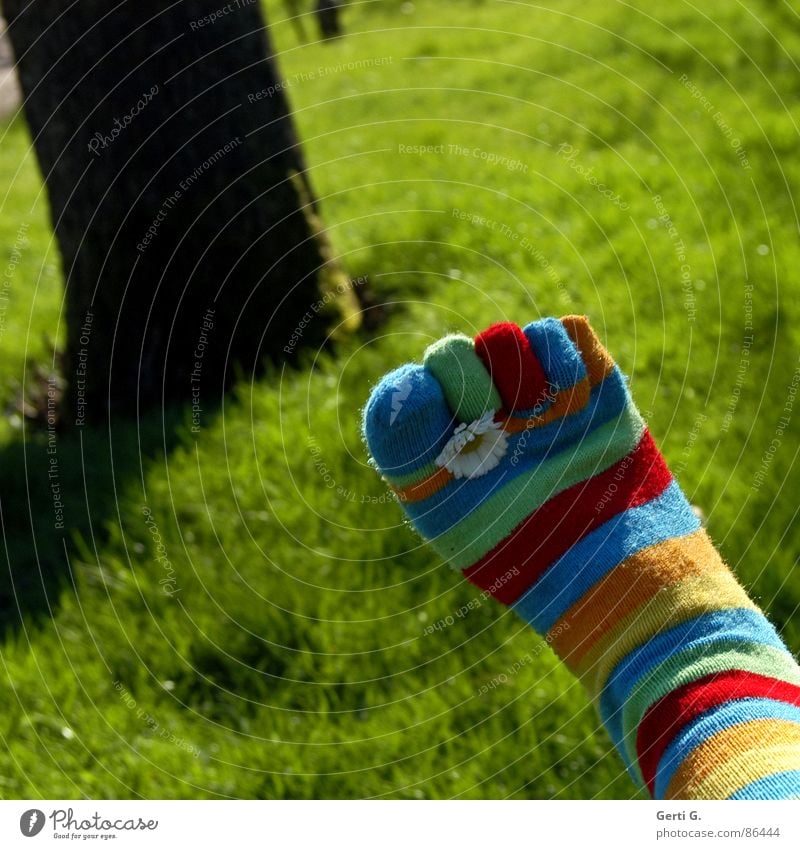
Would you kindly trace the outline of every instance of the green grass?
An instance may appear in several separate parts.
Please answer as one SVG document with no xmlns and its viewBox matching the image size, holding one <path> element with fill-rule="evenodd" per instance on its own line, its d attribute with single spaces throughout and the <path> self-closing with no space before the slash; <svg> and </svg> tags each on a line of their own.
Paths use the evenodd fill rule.
<svg viewBox="0 0 800 849">
<path fill-rule="evenodd" d="M 487 2 L 437 2 L 352 4 L 345 16 L 348 37 L 328 45 L 298 45 L 280 2 L 269 2 L 274 39 L 327 223 L 351 275 L 368 274 L 384 299 L 396 305 L 377 337 L 356 339 L 308 370 L 241 385 L 193 438 L 187 412 L 151 417 L 112 437 L 90 432 L 58 438 L 60 479 L 69 533 L 54 531 L 46 437 L 24 432 L 12 416 L 0 424 L 0 492 L 8 569 L 0 600 L 7 622 L 0 680 L 0 794 L 6 797 L 630 797 L 636 794 L 582 690 L 538 638 L 494 604 L 455 614 L 477 595 L 417 542 L 366 461 L 359 434 L 359 410 L 376 378 L 448 330 L 476 331 L 491 321 L 587 312 L 626 371 L 651 427 L 731 564 L 764 605 L 794 650 L 800 649 L 796 457 L 798 407 L 759 488 L 752 485 L 778 426 L 800 350 L 796 189 L 800 30 L 788 3 L 717 4 L 712 18 L 682 2 Z M 62 289 L 45 204 L 26 129 L 19 120 L 0 130 L 0 274 L 10 260 L 21 222 L 29 221 L 22 261 L 15 265 L 0 350 L 2 401 L 9 404 L 30 360 L 46 362 L 59 338 Z M 173 572 L 160 563 L 142 505 L 151 510 Z M 522 668 L 483 696 L 477 690 L 516 664 Z M 737 386 L 743 341 L 753 333 L 748 366 Z M 445 153 L 403 153 L 400 146 L 444 145 Z M 426 635 L 426 628 L 450 615 L 454 624 Z M 684 264 L 691 282 L 691 304 L 680 284 Z M 159 582 L 172 578 L 179 592 L 170 597 Z"/>
</svg>

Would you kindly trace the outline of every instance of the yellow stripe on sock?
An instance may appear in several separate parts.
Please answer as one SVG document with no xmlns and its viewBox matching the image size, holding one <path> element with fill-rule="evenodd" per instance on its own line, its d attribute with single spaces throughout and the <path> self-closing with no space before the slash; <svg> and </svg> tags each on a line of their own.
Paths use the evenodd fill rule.
<svg viewBox="0 0 800 849">
<path fill-rule="evenodd" d="M 719 569 L 712 573 L 687 579 L 661 593 L 625 619 L 583 657 L 577 673 L 593 696 L 601 691 L 613 669 L 629 652 L 648 641 L 661 632 L 705 613 L 728 609 L 743 608 L 758 611 L 759 609 L 747 596 L 730 573 Z"/>
<path fill-rule="evenodd" d="M 704 613 L 733 608 L 759 609 L 749 598 L 717 553 L 704 531 L 700 531 L 704 538 L 685 550 L 685 540 L 680 540 L 681 546 L 662 543 L 649 549 L 651 558 L 656 550 L 660 550 L 660 557 L 652 561 L 650 568 L 660 569 L 667 565 L 662 558 L 666 554 L 678 558 L 701 558 L 702 568 L 693 563 L 689 576 L 670 586 L 665 587 L 638 607 L 601 632 L 599 636 L 587 650 L 583 647 L 577 648 L 573 655 L 564 655 L 563 660 L 581 677 L 591 694 L 595 695 L 600 692 L 613 668 L 632 650 L 648 641 L 661 632 Z"/>
<path fill-rule="evenodd" d="M 800 724 L 785 720 L 761 719 L 747 722 L 722 730 L 696 747 L 685 759 L 672 778 L 665 794 L 666 799 L 725 799 L 752 782 L 772 774 L 800 768 Z"/>
</svg>

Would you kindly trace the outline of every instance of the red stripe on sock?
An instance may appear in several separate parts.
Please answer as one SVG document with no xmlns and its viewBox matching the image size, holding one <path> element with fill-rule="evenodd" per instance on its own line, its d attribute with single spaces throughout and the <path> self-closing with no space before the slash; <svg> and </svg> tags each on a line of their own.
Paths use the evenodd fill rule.
<svg viewBox="0 0 800 849">
<path fill-rule="evenodd" d="M 495 323 L 475 337 L 475 350 L 483 362 L 499 392 L 506 410 L 529 410 L 547 399 L 548 382 L 542 366 L 530 346 L 523 330 L 514 323 Z"/>
<path fill-rule="evenodd" d="M 511 604 L 533 585 L 552 563 L 589 533 L 626 509 L 644 504 L 662 494 L 673 478 L 649 432 L 645 430 L 639 445 L 628 455 L 605 471 L 558 494 L 536 510 L 508 536 L 477 562 L 462 572 L 467 579 L 505 604 Z M 514 567 L 519 573 L 508 578 Z"/>
<path fill-rule="evenodd" d="M 643 777 L 652 795 L 654 791 L 657 768 L 665 750 L 681 729 L 702 713 L 726 702 L 751 697 L 764 697 L 800 706 L 800 687 L 771 677 L 740 670 L 732 670 L 721 673 L 712 673 L 682 686 L 664 696 L 648 708 L 637 731 L 637 756 Z"/>
</svg>

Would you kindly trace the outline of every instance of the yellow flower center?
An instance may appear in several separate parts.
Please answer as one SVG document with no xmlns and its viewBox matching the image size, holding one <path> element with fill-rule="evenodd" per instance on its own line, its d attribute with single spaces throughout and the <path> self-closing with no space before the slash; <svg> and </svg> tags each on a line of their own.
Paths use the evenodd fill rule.
<svg viewBox="0 0 800 849">
<path fill-rule="evenodd" d="M 471 440 L 464 445 L 459 452 L 459 454 L 468 454 L 473 452 L 477 450 L 480 446 L 484 437 L 484 433 L 476 436 Z"/>
</svg>

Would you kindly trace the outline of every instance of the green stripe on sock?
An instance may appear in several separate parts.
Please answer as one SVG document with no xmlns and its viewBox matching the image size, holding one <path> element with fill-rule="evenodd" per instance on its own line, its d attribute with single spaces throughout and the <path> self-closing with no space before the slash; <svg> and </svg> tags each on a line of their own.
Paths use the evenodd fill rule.
<svg viewBox="0 0 800 849">
<path fill-rule="evenodd" d="M 616 419 L 603 425 L 578 443 L 573 450 L 567 449 L 506 484 L 491 498 L 479 506 L 451 529 L 430 541 L 438 553 L 457 569 L 464 569 L 485 555 L 508 535 L 536 509 L 559 493 L 602 472 L 623 458 L 637 446 L 644 432 L 645 423 L 631 401 Z"/>
<path fill-rule="evenodd" d="M 435 462 L 431 462 L 409 474 L 398 476 L 394 476 L 384 475 L 385 479 L 395 488 L 404 488 L 410 485 L 418 484 L 439 470 Z"/>
</svg>

